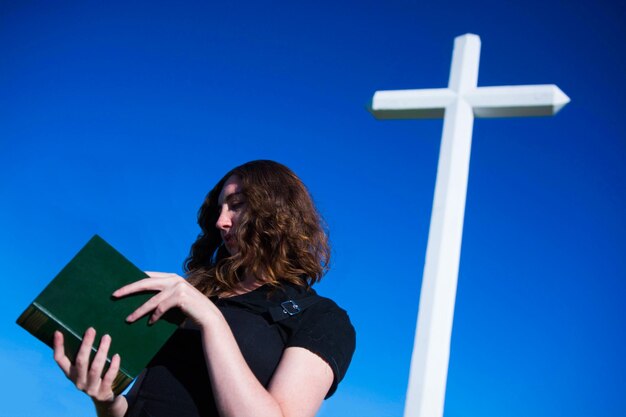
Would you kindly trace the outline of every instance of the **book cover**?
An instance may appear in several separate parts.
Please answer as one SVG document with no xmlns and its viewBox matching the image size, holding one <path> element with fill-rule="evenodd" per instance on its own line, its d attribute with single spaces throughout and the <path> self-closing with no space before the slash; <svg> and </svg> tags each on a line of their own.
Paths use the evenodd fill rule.
<svg viewBox="0 0 626 417">
<path fill-rule="evenodd" d="M 59 273 L 17 319 L 17 323 L 52 348 L 55 329 L 61 331 L 64 336 L 66 354 L 73 363 L 87 328 L 94 327 L 98 333 L 92 349 L 92 358 L 95 353 L 101 337 L 108 333 L 112 339 L 107 366 L 115 352 L 121 356 L 121 367 L 113 385 L 113 392 L 120 394 L 143 369 L 177 328 L 183 318 L 172 314 L 151 325 L 148 324 L 149 315 L 131 324 L 124 321 L 127 316 L 151 297 L 155 293 L 143 293 L 117 299 L 111 295 L 115 290 L 125 285 L 148 276 L 128 260 L 96 234 Z"/>
</svg>

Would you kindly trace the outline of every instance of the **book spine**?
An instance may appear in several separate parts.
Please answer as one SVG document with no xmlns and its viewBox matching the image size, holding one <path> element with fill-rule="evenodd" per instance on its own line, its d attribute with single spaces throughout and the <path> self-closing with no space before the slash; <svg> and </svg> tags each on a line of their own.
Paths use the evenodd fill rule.
<svg viewBox="0 0 626 417">
<path fill-rule="evenodd" d="M 53 348 L 54 331 L 58 330 L 62 332 L 64 336 L 65 353 L 73 364 L 77 353 L 82 342 L 82 336 L 77 334 L 65 326 L 50 314 L 43 308 L 35 303 L 33 303 L 23 312 L 17 320 L 17 324 L 19 325 L 44 343 Z M 112 387 L 113 392 L 117 395 L 121 394 L 127 386 L 131 383 L 133 379 L 125 370 L 121 368 L 113 382 Z M 107 358 L 107 362 L 104 371 L 105 373 L 110 363 L 110 358 Z M 96 349 L 92 346 L 91 358 L 95 354 Z"/>
</svg>

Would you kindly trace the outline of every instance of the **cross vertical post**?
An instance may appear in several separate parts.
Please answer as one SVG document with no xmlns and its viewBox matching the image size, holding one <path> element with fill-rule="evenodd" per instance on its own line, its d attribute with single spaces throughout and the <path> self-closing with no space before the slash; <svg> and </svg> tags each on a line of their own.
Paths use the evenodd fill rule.
<svg viewBox="0 0 626 417">
<path fill-rule="evenodd" d="M 417 327 L 411 361 L 404 417 L 442 417 L 443 413 L 454 309 L 457 285 L 474 117 L 503 117 L 553 115 L 569 102 L 569 98 L 555 85 L 477 87 L 480 50 L 480 37 L 468 33 L 455 39 L 454 49 L 448 88 L 413 90 L 377 91 L 373 97 L 370 110 L 377 119 L 444 118 L 435 190 L 418 313 Z"/>
</svg>

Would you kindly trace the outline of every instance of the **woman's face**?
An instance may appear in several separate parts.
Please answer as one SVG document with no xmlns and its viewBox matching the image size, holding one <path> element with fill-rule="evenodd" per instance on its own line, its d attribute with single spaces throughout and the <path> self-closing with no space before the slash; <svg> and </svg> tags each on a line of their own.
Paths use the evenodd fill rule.
<svg viewBox="0 0 626 417">
<path fill-rule="evenodd" d="M 216 226 L 219 230 L 225 246 L 229 253 L 234 256 L 238 251 L 238 244 L 236 240 L 235 232 L 239 224 L 240 217 L 246 207 L 245 197 L 241 191 L 241 184 L 239 176 L 233 175 L 226 180 L 218 198 L 218 204 L 220 211 Z"/>
</svg>

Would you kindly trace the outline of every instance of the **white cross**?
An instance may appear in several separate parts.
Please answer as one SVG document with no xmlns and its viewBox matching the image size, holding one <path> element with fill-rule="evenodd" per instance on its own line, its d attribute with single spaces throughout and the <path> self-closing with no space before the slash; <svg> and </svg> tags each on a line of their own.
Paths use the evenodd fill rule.
<svg viewBox="0 0 626 417">
<path fill-rule="evenodd" d="M 377 119 L 444 118 L 444 122 L 435 190 L 419 306 L 417 328 L 412 356 L 404 414 L 405 417 L 442 417 L 443 412 L 461 245 L 473 124 L 474 117 L 502 117 L 554 115 L 570 100 L 556 85 L 541 85 L 486 87 L 477 87 L 480 47 L 480 39 L 477 35 L 467 34 L 455 39 L 451 69 L 448 88 L 412 90 L 378 91 L 373 96 L 370 111 Z"/>
</svg>

